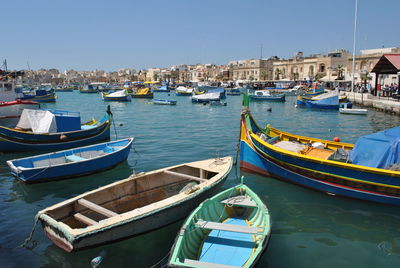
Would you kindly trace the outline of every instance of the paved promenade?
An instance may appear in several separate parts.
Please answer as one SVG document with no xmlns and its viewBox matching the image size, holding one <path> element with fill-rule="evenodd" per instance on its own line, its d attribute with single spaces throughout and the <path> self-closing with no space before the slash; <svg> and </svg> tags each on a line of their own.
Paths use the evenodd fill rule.
<svg viewBox="0 0 400 268">
<path fill-rule="evenodd" d="M 385 112 L 390 113 L 400 114 L 400 101 L 394 99 L 390 97 L 384 97 L 374 96 L 368 93 L 366 93 L 360 94 L 362 93 L 345 92 L 346 95 L 350 101 L 356 104 L 367 107 L 371 107 Z"/>
</svg>

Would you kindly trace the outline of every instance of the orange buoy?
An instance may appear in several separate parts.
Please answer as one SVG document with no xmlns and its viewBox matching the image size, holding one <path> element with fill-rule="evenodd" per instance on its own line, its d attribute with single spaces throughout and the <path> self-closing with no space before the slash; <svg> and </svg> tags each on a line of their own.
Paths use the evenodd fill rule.
<svg viewBox="0 0 400 268">
<path fill-rule="evenodd" d="M 335 142 L 340 142 L 340 138 L 338 137 L 334 137 L 333 140 Z"/>
</svg>

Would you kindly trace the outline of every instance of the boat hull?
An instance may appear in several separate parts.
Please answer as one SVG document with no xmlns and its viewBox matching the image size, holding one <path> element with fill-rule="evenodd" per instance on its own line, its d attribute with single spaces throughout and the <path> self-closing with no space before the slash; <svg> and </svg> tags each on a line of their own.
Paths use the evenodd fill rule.
<svg viewBox="0 0 400 268">
<path fill-rule="evenodd" d="M 75 251 L 81 249 L 108 243 L 144 233 L 154 230 L 177 221 L 185 217 L 205 199 L 212 196 L 217 193 L 223 184 L 231 169 L 232 165 L 232 160 L 230 157 L 229 162 L 229 168 L 214 181 L 200 190 L 189 193 L 183 198 L 175 199 L 175 195 L 167 202 L 168 199 L 164 199 L 165 203 L 152 209 L 145 213 L 139 213 L 133 217 L 120 215 L 119 217 L 108 218 L 106 226 L 100 222 L 101 226 L 93 231 L 87 231 L 74 235 L 66 229 L 55 220 L 46 214 L 46 210 L 53 210 L 56 205 L 38 213 L 38 216 L 47 237 L 55 244 L 67 252 Z M 73 198 L 75 200 L 86 197 L 86 194 Z M 71 202 L 72 201 L 68 200 L 62 203 Z"/>
<path fill-rule="evenodd" d="M 271 222 L 268 210 L 259 197 L 245 185 L 241 184 L 221 192 L 200 204 L 200 206 L 194 210 L 186 220 L 179 232 L 171 251 L 169 262 L 169 267 L 223 267 L 228 264 L 232 267 L 254 267 L 267 247 L 271 231 Z M 221 229 L 212 229 L 208 234 L 204 234 L 206 230 L 195 232 L 203 227 L 194 224 L 200 219 L 206 224 L 209 221 L 222 224 L 227 223 L 237 227 L 242 226 L 245 228 L 250 226 L 259 228 L 257 234 L 240 234 L 230 231 L 225 231 Z M 248 207 L 239 205 L 244 194 L 254 203 Z M 221 206 L 221 201 L 225 201 L 230 199 L 235 201 L 228 201 L 225 206 Z M 237 211 L 238 211 L 243 216 L 236 215 Z M 256 239 L 257 243 L 253 243 Z M 193 261 L 197 263 L 189 263 Z M 191 266 L 196 264 L 199 266 Z"/>
<path fill-rule="evenodd" d="M 24 101 L 18 100 L 16 101 L 15 101 L 0 103 L 0 125 L 2 126 L 11 127 L 15 127 L 21 115 L 23 109 L 38 109 L 40 108 L 40 104 L 36 102 L 30 101 Z"/>
<path fill-rule="evenodd" d="M 384 175 L 354 168 L 344 168 L 339 165 L 331 164 L 322 164 L 321 161 L 315 161 L 315 159 L 306 159 L 281 153 L 264 146 L 246 135 L 245 128 L 242 123 L 241 133 L 240 152 L 240 168 L 246 170 L 270 177 L 274 177 L 296 184 L 309 188 L 335 195 L 393 205 L 400 205 L 400 197 L 371 190 L 356 188 L 357 183 L 370 187 L 377 185 L 387 185 L 392 186 L 394 191 L 399 187 L 399 180 L 394 180 L 393 175 Z M 348 185 L 342 183 L 344 180 Z"/>
<path fill-rule="evenodd" d="M 44 134 L 34 134 L 0 126 L 0 151 L 3 152 L 28 151 L 49 150 L 61 150 L 70 148 L 83 146 L 104 140 L 109 139 L 110 135 L 110 121 L 103 118 L 102 122 L 99 125 L 89 129 L 75 131 Z"/>
<path fill-rule="evenodd" d="M 116 97 L 108 96 L 104 94 L 102 94 L 102 99 L 105 101 L 122 101 L 127 102 L 131 101 L 131 95 L 121 96 Z"/>
<path fill-rule="evenodd" d="M 52 165 L 40 168 L 28 169 L 20 169 L 12 164 L 10 163 L 18 163 L 19 159 L 7 161 L 7 164 L 11 167 L 11 171 L 14 176 L 26 183 L 35 183 L 53 180 L 57 180 L 74 177 L 96 173 L 105 170 L 110 169 L 113 167 L 126 160 L 129 154 L 133 139 L 129 139 L 131 140 L 120 150 L 103 156 L 76 162 L 67 163 L 60 165 Z M 70 155 L 75 153 L 84 147 L 76 148 L 63 152 L 55 152 L 51 155 L 61 154 Z M 100 143 L 95 145 L 86 147 L 86 151 L 96 147 L 102 146 Z M 104 144 L 104 146 L 120 143 L 121 141 L 111 142 Z M 30 158 L 38 158 L 39 156 Z"/>
</svg>

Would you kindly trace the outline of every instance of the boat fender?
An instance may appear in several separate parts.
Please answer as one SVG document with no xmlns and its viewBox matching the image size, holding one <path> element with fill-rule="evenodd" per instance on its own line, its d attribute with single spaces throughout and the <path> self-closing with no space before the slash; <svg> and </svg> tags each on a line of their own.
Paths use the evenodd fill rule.
<svg viewBox="0 0 400 268">
<path fill-rule="evenodd" d="M 338 137 L 334 137 L 333 140 L 335 142 L 340 142 L 340 138 Z"/>
<path fill-rule="evenodd" d="M 66 141 L 68 138 L 66 135 L 62 134 L 61 134 L 59 138 L 61 141 Z"/>
</svg>

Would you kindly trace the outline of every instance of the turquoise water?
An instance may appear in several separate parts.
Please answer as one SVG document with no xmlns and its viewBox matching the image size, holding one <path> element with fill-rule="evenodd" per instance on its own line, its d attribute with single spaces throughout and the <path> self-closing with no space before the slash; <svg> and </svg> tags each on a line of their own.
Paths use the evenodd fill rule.
<svg viewBox="0 0 400 268">
<path fill-rule="evenodd" d="M 107 104 L 112 106 L 118 138 L 135 136 L 134 149 L 126 162 L 109 171 L 75 179 L 31 185 L 25 185 L 15 180 L 10 174 L 5 161 L 29 155 L 24 153 L 0 155 L 0 267 L 90 267 L 90 261 L 102 252 L 107 252 L 100 267 L 150 267 L 166 256 L 172 245 L 182 221 L 149 233 L 104 246 L 71 253 L 66 253 L 54 246 L 45 236 L 40 226 L 36 228 L 33 238 L 39 244 L 32 250 L 17 247 L 29 236 L 36 212 L 46 207 L 87 191 L 127 177 L 132 173 L 152 170 L 171 165 L 219 156 L 236 154 L 239 131 L 241 104 L 241 96 L 227 96 L 228 106 L 214 107 L 208 105 L 192 104 L 189 97 L 179 97 L 165 93 L 155 93 L 155 98 L 169 98 L 178 100 L 177 106 L 161 106 L 148 104 L 148 100 L 133 99 L 131 103 L 104 103 L 98 94 L 83 94 L 76 92 L 57 92 L 58 99 L 56 104 L 45 104 L 43 108 L 55 108 L 81 112 L 82 121 L 89 121 L 92 117 L 99 118 L 104 114 Z M 244 174 L 246 184 L 252 188 L 269 207 L 272 217 L 272 236 L 267 250 L 260 260 L 258 267 L 400 267 L 400 208 L 331 196 L 273 179 L 239 171 L 233 169 L 223 188 L 235 185 L 239 176 Z M 343 115 L 335 111 L 313 111 L 294 107 L 295 97 L 288 97 L 286 103 L 252 103 L 250 108 L 257 122 L 262 126 L 269 123 L 273 126 L 289 132 L 322 138 L 340 137 L 343 142 L 354 142 L 361 135 L 400 125 L 400 117 L 372 111 L 367 116 Z M 272 112 L 267 111 L 268 106 L 272 108 Z M 112 139 L 116 138 L 113 130 Z"/>
</svg>

